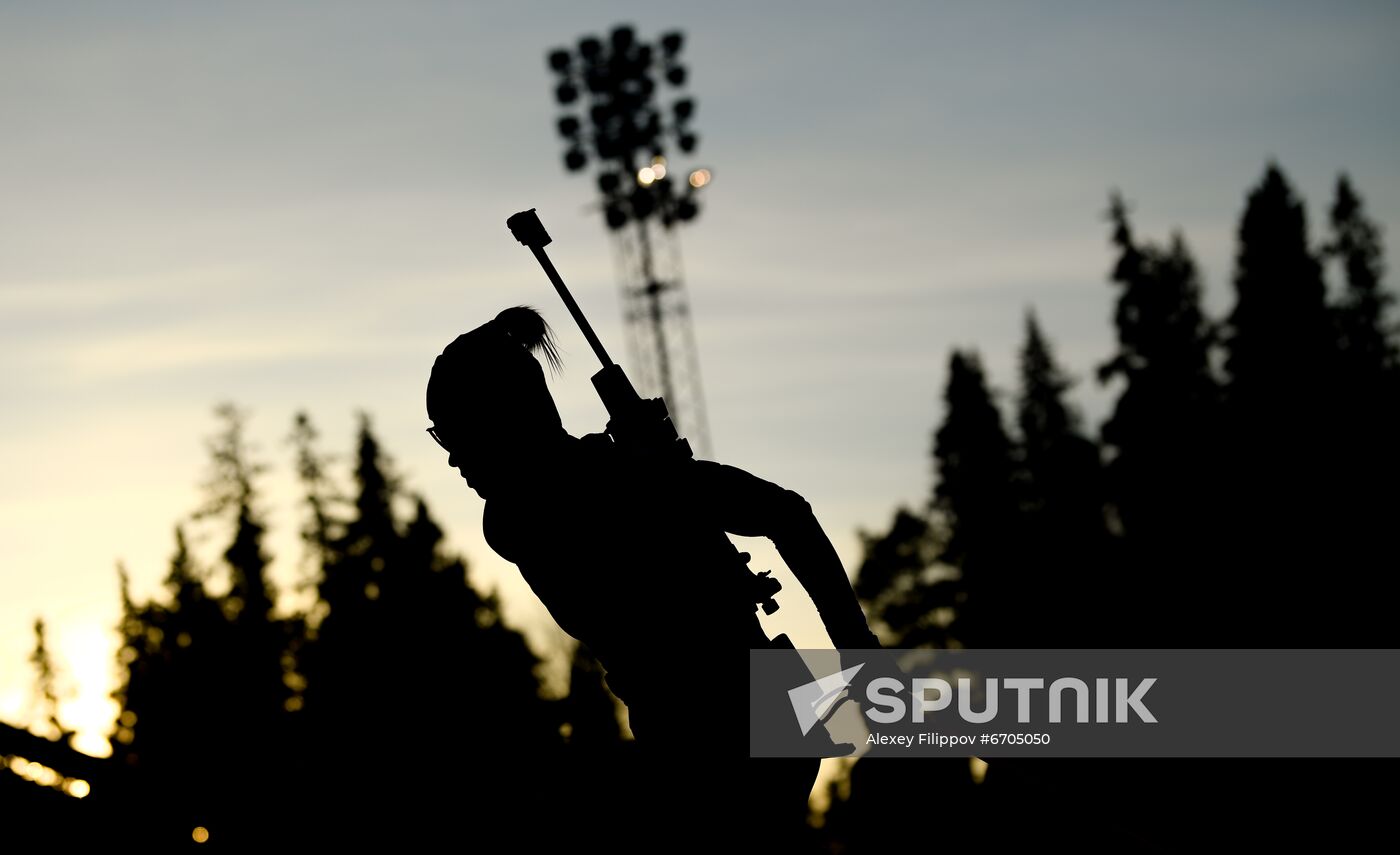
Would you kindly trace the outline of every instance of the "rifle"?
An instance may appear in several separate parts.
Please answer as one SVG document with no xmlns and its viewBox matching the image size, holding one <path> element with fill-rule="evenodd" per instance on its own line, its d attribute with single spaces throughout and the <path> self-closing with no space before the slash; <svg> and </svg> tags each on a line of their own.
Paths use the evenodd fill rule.
<svg viewBox="0 0 1400 855">
<path fill-rule="evenodd" d="M 590 378 L 609 416 L 605 431 L 619 448 L 626 453 L 655 461 L 661 465 L 676 464 L 694 457 L 689 441 L 680 436 L 663 398 L 644 399 L 637 393 L 621 367 L 612 360 L 543 248 L 552 241 L 533 208 L 510 216 L 505 223 L 517 240 L 531 250 L 603 367 Z M 738 566 L 750 575 L 755 610 L 760 608 L 770 616 L 779 608 L 774 596 L 782 587 L 769 571 L 755 572 L 746 567 L 750 556 L 739 551 L 726 537 Z M 767 643 L 787 641 L 785 636 L 780 636 Z"/>
</svg>

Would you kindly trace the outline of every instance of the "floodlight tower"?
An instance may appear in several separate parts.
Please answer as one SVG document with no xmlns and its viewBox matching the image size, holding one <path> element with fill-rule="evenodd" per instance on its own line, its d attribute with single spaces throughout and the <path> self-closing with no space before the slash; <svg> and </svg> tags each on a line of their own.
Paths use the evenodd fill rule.
<svg viewBox="0 0 1400 855">
<path fill-rule="evenodd" d="M 564 113 L 557 120 L 557 130 L 565 142 L 564 165 L 573 173 L 593 165 L 606 224 L 613 236 L 629 350 L 635 365 L 635 376 L 644 394 L 664 396 L 678 427 L 704 457 L 711 453 L 696 349 L 675 227 L 699 215 L 698 191 L 711 181 L 711 171 L 700 167 L 683 174 L 668 161 L 666 142 L 671 139 L 682 154 L 693 153 L 698 139 L 690 125 L 696 102 L 680 92 L 686 81 L 686 68 L 678 61 L 684 38 L 679 31 L 663 35 L 655 45 L 640 41 L 630 26 L 618 26 L 606 38 L 582 37 L 574 49 L 560 48 L 548 52 L 548 66 L 557 76 L 554 94 Z M 659 106 L 658 77 L 669 88 L 670 104 Z"/>
</svg>

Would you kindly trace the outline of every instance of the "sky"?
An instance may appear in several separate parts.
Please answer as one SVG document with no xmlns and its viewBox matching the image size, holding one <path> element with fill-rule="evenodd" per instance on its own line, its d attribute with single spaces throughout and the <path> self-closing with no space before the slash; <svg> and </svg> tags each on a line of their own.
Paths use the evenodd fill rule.
<svg viewBox="0 0 1400 855">
<path fill-rule="evenodd" d="M 480 538 L 481 506 L 425 433 L 424 388 L 433 359 L 452 338 L 520 302 L 539 307 L 561 335 L 566 371 L 551 383 L 569 431 L 597 432 L 606 418 L 588 383 L 593 358 L 538 268 L 503 226 L 511 212 L 536 207 L 555 241 L 549 252 L 612 352 L 624 342 L 612 253 L 589 179 L 563 171 L 546 50 L 630 22 L 644 39 L 683 29 L 700 147 L 679 165 L 712 169 L 701 216 L 680 237 L 716 457 L 804 494 L 851 571 L 860 562 L 859 531 L 881 530 L 899 503 L 920 504 L 932 486 L 928 455 L 949 349 L 975 346 L 1008 402 L 1026 310 L 1034 308 L 1065 367 L 1082 381 L 1072 395 L 1094 429 L 1114 400 L 1092 377 L 1113 346 L 1105 206 L 1111 188 L 1126 195 L 1140 234 L 1159 240 L 1180 228 L 1203 269 L 1209 310 L 1228 311 L 1234 232 L 1247 190 L 1275 158 L 1308 204 L 1315 239 L 1338 171 L 1347 170 L 1388 237 L 1400 233 L 1399 7 L 1382 3 L 511 3 L 0 3 L 0 691 L 0 721 L 30 721 L 32 620 L 44 617 L 69 691 L 61 716 L 96 753 L 113 715 L 119 560 L 139 598 L 158 591 L 178 523 L 197 507 L 215 404 L 244 405 L 259 456 L 274 467 L 263 483 L 274 582 L 287 589 L 305 576 L 286 438 L 294 412 L 305 408 L 341 459 L 352 450 L 355 412 L 365 410 L 409 489 L 423 494 L 479 586 L 500 591 L 508 616 L 544 652 L 562 638 L 526 585 Z M 771 551 L 745 544 L 787 587 L 769 627 L 812 647 L 825 642 L 810 609 Z"/>
</svg>

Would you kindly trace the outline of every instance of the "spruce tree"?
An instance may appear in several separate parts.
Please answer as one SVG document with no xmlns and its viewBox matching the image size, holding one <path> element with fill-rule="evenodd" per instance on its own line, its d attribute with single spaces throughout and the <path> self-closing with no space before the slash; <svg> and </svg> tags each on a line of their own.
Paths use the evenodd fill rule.
<svg viewBox="0 0 1400 855">
<path fill-rule="evenodd" d="M 1112 646 L 1112 627 L 1105 625 L 1106 612 L 1092 603 L 1101 592 L 1107 548 L 1100 460 L 1098 446 L 1083 434 L 1078 414 L 1064 399 L 1072 383 L 1057 363 L 1032 311 L 1026 314 L 1026 339 L 1020 354 L 1020 388 L 1017 402 L 1016 489 L 1023 538 L 1019 544 L 1023 565 L 1020 597 L 1032 605 L 1024 611 L 1025 635 L 1036 646 Z"/>
<path fill-rule="evenodd" d="M 1032 571 L 1017 555 L 1019 521 L 1013 481 L 1012 447 L 998 408 L 988 387 L 976 353 L 954 351 L 950 357 L 944 420 L 935 433 L 933 455 L 937 479 L 931 506 L 951 530 L 942 559 L 960 570 L 966 600 L 951 631 L 954 636 L 969 646 L 1016 646 L 1027 641 L 1023 616 L 1029 605 L 1016 593 L 1024 575 Z"/>
<path fill-rule="evenodd" d="M 315 578 L 319 579 L 325 563 L 330 557 L 334 541 L 341 535 L 341 523 L 334 510 L 342 500 L 328 471 L 330 460 L 318 450 L 320 435 L 307 412 L 301 411 L 296 414 L 288 440 L 295 454 L 294 466 L 298 481 L 302 488 L 306 515 L 301 532 L 302 539 L 307 548 L 306 558 L 315 565 Z"/>
<path fill-rule="evenodd" d="M 940 560 L 947 534 L 935 515 L 902 507 L 896 510 L 889 529 L 882 533 L 861 532 L 862 558 L 854 578 L 854 589 L 885 646 L 901 648 L 929 647 L 942 648 L 956 645 L 951 629 L 964 598 L 959 570 Z"/>
<path fill-rule="evenodd" d="M 1339 440 L 1335 418 L 1338 369 L 1337 349 L 1318 259 L 1309 244 L 1305 207 L 1276 165 L 1270 164 L 1260 184 L 1250 192 L 1240 226 L 1234 281 L 1237 300 L 1227 322 L 1225 345 L 1228 483 L 1225 491 L 1232 536 L 1223 549 L 1231 575 L 1221 580 L 1229 612 L 1221 618 L 1235 628 L 1239 643 L 1272 646 L 1294 639 L 1300 627 L 1314 640 L 1334 636 L 1347 623 L 1338 606 L 1350 583 L 1315 585 L 1313 580 L 1346 570 L 1331 565 L 1332 535 L 1339 521 L 1333 513 L 1335 480 L 1328 451 Z M 1311 615 L 1310 625 L 1299 627 L 1299 614 Z"/>
<path fill-rule="evenodd" d="M 232 643 L 229 619 L 220 599 L 209 596 L 203 585 L 204 573 L 196 567 L 182 527 L 178 527 L 162 596 L 139 604 L 131 597 L 126 572 L 119 567 L 123 604 L 121 662 L 125 676 L 114 696 L 121 707 L 113 736 L 114 756 L 127 778 L 121 790 L 133 820 L 152 825 L 136 834 L 170 838 L 175 827 L 187 832 L 194 824 L 227 826 L 226 806 L 237 791 L 249 745 L 241 699 L 234 697 L 241 680 L 235 673 L 238 650 Z M 238 749 L 245 751 L 242 762 L 237 759 Z"/>
<path fill-rule="evenodd" d="M 34 625 L 35 645 L 30 656 L 30 662 L 35 670 L 35 704 L 38 714 L 51 738 L 67 740 L 75 733 L 63 725 L 59 715 L 61 694 L 59 673 L 47 641 L 46 625 L 42 618 L 36 618 Z"/>
<path fill-rule="evenodd" d="M 318 588 L 321 602 L 316 611 L 324 614 L 315 625 L 315 643 L 307 651 L 305 667 L 308 684 L 306 696 L 307 712 L 319 721 L 340 715 L 339 710 L 362 707 L 375 721 L 389 715 L 396 700 L 380 689 L 392 683 L 396 665 L 385 644 L 392 634 L 384 622 L 385 612 L 381 599 L 388 577 L 387 569 L 396 564 L 402 542 L 393 508 L 395 485 L 366 414 L 360 414 L 353 480 L 355 487 L 351 516 L 338 527 L 340 534 L 330 542 Z M 340 724 L 325 720 L 319 728 L 329 736 Z"/>
<path fill-rule="evenodd" d="M 1024 487 L 1022 494 L 1023 509 L 1049 515 L 1058 525 L 1073 524 L 1095 531 L 1102 527 L 1102 503 L 1099 493 L 1099 461 L 1097 447 L 1083 432 L 1079 415 L 1063 398 L 1073 384 L 1057 364 L 1033 313 L 1027 313 L 1026 339 L 1020 354 L 1020 393 L 1017 405 L 1019 436 L 1017 460 Z"/>
<path fill-rule="evenodd" d="M 1340 266 L 1343 276 L 1343 289 L 1333 308 L 1342 356 L 1344 373 L 1350 382 L 1377 385 L 1369 392 L 1382 395 L 1394 392 L 1394 375 L 1400 368 L 1400 348 L 1397 344 L 1395 325 L 1391 315 L 1396 297 L 1383 287 L 1384 268 L 1383 245 L 1379 226 L 1367 216 L 1362 200 L 1345 174 L 1338 178 L 1335 198 L 1330 212 L 1331 238 L 1325 247 L 1326 257 Z"/>
<path fill-rule="evenodd" d="M 1119 290 L 1114 316 L 1117 338 L 1116 353 L 1098 369 L 1100 382 L 1115 382 L 1122 388 L 1101 433 L 1107 456 L 1105 490 L 1114 530 L 1121 536 L 1108 546 L 1108 566 L 1122 569 L 1104 574 L 1087 606 L 1101 615 L 1134 614 L 1115 631 L 1124 646 L 1160 646 L 1175 643 L 1184 610 L 1196 614 L 1195 626 L 1217 621 L 1202 614 L 1232 611 L 1223 600 L 1193 596 L 1192 591 L 1226 582 L 1235 571 L 1222 556 L 1225 506 L 1221 502 L 1228 480 L 1220 471 L 1222 422 L 1219 385 L 1213 370 L 1213 348 L 1219 335 L 1202 309 L 1199 272 L 1181 234 L 1174 234 L 1165 248 L 1136 237 L 1121 196 L 1112 194 L 1110 201 L 1111 242 L 1117 254 L 1109 279 Z"/>
<path fill-rule="evenodd" d="M 1101 382 L 1118 381 L 1123 388 L 1101 433 L 1111 457 L 1109 468 L 1110 499 L 1127 534 L 1157 548 L 1165 538 L 1183 536 L 1176 521 L 1190 517 L 1201 496 L 1202 475 L 1212 466 L 1210 447 L 1216 440 L 1219 387 L 1212 371 L 1211 351 L 1216 335 L 1201 307 L 1201 287 L 1196 266 L 1180 234 L 1174 235 L 1167 250 L 1136 240 L 1122 199 L 1115 194 L 1111 200 L 1112 243 L 1119 252 L 1110 279 L 1121 289 L 1114 314 L 1118 351 L 1098 370 Z"/>
<path fill-rule="evenodd" d="M 1331 309 L 1338 351 L 1331 414 L 1332 449 L 1328 455 L 1327 508 L 1332 587 L 1342 589 L 1336 622 L 1343 623 L 1351 643 L 1377 647 L 1391 647 L 1395 637 L 1387 605 L 1400 595 L 1400 583 L 1394 571 L 1393 549 L 1388 532 L 1400 511 L 1400 493 L 1395 486 L 1400 469 L 1400 351 L 1392 315 L 1394 296 L 1383 287 L 1384 263 L 1380 228 L 1365 214 L 1364 203 L 1345 174 L 1339 178 L 1330 215 L 1331 236 L 1324 248 L 1325 257 L 1340 269 L 1340 287 Z"/>
<path fill-rule="evenodd" d="M 1237 299 L 1227 322 L 1225 367 L 1229 376 L 1229 398 L 1239 417 L 1255 423 L 1276 422 L 1291 434 L 1289 425 L 1306 426 L 1318 422 L 1319 395 L 1332 367 L 1332 341 L 1319 260 L 1310 247 L 1305 206 L 1276 164 L 1269 165 L 1259 185 L 1250 192 L 1239 227 L 1234 284 Z"/>
</svg>

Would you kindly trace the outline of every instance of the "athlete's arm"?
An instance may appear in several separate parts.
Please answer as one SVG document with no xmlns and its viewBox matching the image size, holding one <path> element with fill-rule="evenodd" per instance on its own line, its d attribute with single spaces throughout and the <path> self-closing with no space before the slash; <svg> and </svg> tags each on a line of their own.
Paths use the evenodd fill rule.
<svg viewBox="0 0 1400 855">
<path fill-rule="evenodd" d="M 706 460 L 696 460 L 694 470 L 694 489 L 702 507 L 714 515 L 714 521 L 727 532 L 741 536 L 768 537 L 812 599 L 834 645 L 839 648 L 879 648 L 879 642 L 870 630 L 838 555 L 806 499 L 796 492 L 760 478 L 742 469 Z"/>
</svg>

